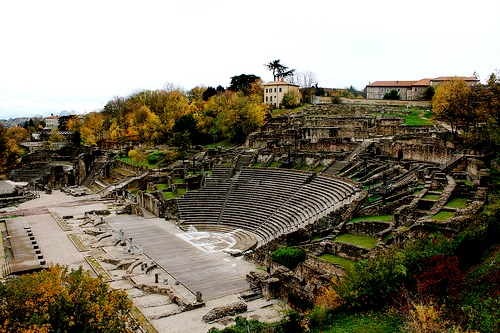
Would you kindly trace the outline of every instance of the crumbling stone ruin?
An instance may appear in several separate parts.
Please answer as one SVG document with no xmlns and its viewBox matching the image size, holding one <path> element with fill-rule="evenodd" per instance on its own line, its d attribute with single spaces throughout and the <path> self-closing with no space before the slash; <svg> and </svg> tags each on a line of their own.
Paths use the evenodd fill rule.
<svg viewBox="0 0 500 333">
<path fill-rule="evenodd" d="M 74 185 L 87 187 L 100 196 L 121 203 L 121 213 L 163 217 L 185 231 L 207 231 L 231 236 L 235 243 L 224 251 L 257 263 L 268 268 L 266 273 L 254 272 L 248 274 L 248 280 L 268 298 L 286 298 L 289 292 L 313 302 L 319 289 L 345 273 L 342 265 L 325 261 L 324 257 L 330 255 L 353 262 L 375 256 L 389 246 L 424 236 L 434 229 L 451 235 L 459 232 L 485 203 L 488 191 L 491 152 L 457 149 L 450 140 L 446 129 L 438 124 L 429 126 L 407 126 L 397 114 L 406 112 L 397 107 L 350 105 L 311 106 L 296 113 L 278 116 L 270 120 L 263 128 L 249 136 L 243 146 L 231 149 L 208 149 L 194 153 L 191 158 L 157 170 L 134 167 L 114 159 L 116 152 L 95 149 L 82 151 L 70 159 L 70 164 L 57 164 L 65 158 L 46 152 L 23 159 L 23 171 L 13 172 L 12 179 L 28 181 L 35 188 L 46 187 L 71 191 Z M 292 270 L 272 262 L 269 253 L 283 246 L 299 246 L 307 252 L 306 260 Z M 151 290 L 144 285 L 139 289 L 154 293 L 167 293 L 166 288 Z M 371 245 L 360 245 L 345 236 L 367 240 Z M 139 270 L 138 265 L 130 263 L 129 271 Z M 233 310 L 219 309 L 225 315 Z M 212 313 L 207 320 L 221 315 Z M 98 241 L 109 241 L 109 236 Z"/>
</svg>

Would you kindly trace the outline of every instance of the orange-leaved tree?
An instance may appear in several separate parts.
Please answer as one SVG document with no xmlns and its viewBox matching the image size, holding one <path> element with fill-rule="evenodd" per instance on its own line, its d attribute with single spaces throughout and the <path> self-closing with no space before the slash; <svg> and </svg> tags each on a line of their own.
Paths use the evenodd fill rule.
<svg viewBox="0 0 500 333">
<path fill-rule="evenodd" d="M 130 316 L 132 302 L 123 291 L 113 290 L 101 280 L 94 278 L 80 267 L 78 270 L 72 270 L 58 265 L 39 272 L 23 275 L 19 278 L 10 280 L 0 285 L 0 333 L 21 332 L 118 332 L 134 332 L 138 328 L 136 320 Z"/>
</svg>

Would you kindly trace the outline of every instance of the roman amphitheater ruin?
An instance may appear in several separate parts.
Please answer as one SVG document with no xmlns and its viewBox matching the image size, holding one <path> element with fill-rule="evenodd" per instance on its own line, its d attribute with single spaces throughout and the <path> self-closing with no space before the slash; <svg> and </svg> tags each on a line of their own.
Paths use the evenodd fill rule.
<svg viewBox="0 0 500 333">
<path fill-rule="evenodd" d="M 457 150 L 449 140 L 448 129 L 442 125 L 406 126 L 399 114 L 407 109 L 400 106 L 341 105 L 310 106 L 298 112 L 274 117 L 259 131 L 251 134 L 242 147 L 207 149 L 195 152 L 190 159 L 154 170 L 131 166 L 116 159 L 118 147 L 106 149 L 82 149 L 76 157 L 72 151 L 37 151 L 24 157 L 20 168 L 8 176 L 14 184 L 27 184 L 21 191 L 7 185 L 1 199 L 5 207 L 15 202 L 17 206 L 1 209 L 4 226 L 2 230 L 5 260 L 1 270 L 2 277 L 37 270 L 55 262 L 76 267 L 83 264 L 114 287 L 126 290 L 143 316 L 143 320 L 159 330 L 176 318 L 187 328 L 193 322 L 208 321 L 207 327 L 227 324 L 234 313 L 241 312 L 265 320 L 264 310 L 291 292 L 313 302 L 319 289 L 344 272 L 344 266 L 322 260 L 325 253 L 353 262 L 375 256 L 387 247 L 417 237 L 423 237 L 433 229 L 452 234 L 461 230 L 486 200 L 490 163 L 488 146 L 482 151 Z M 306 260 L 293 271 L 270 261 L 270 252 L 284 246 L 299 246 L 307 252 Z M 373 244 L 361 246 L 346 236 L 362 238 Z M 234 306 L 208 305 L 225 297 L 224 302 Z M 451 202 L 467 203 L 458 207 Z"/>
</svg>

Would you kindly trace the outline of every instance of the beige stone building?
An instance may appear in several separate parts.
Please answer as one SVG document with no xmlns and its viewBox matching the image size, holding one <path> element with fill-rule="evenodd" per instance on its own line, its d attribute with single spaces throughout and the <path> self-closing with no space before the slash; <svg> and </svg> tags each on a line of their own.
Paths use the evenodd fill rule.
<svg viewBox="0 0 500 333">
<path fill-rule="evenodd" d="M 384 95 L 392 90 L 396 90 L 400 96 L 401 100 L 408 100 L 408 92 L 411 96 L 412 85 L 418 81 L 402 81 L 396 80 L 398 81 L 377 81 L 367 85 L 367 99 L 383 99 Z"/>
<path fill-rule="evenodd" d="M 279 107 L 282 100 L 284 94 L 292 90 L 299 91 L 299 86 L 292 83 L 286 82 L 282 79 L 281 81 L 270 81 L 264 85 L 264 103 L 275 107 Z"/>
<path fill-rule="evenodd" d="M 432 79 L 430 79 L 430 85 L 436 87 L 447 81 L 450 81 L 454 79 L 461 79 L 465 81 L 468 86 L 474 86 L 479 84 L 479 80 L 477 77 L 473 76 L 469 77 L 459 76 L 441 76 L 443 77 L 439 77 Z"/>
<path fill-rule="evenodd" d="M 443 83 L 457 78 L 462 79 L 466 82 L 468 86 L 473 86 L 479 84 L 479 80 L 474 76 L 469 77 L 461 76 L 442 76 L 444 77 L 431 78 L 427 78 L 416 81 L 376 81 L 367 85 L 367 99 L 383 99 L 384 95 L 392 90 L 396 90 L 400 96 L 401 100 L 422 100 L 425 89 L 429 86 L 437 87 Z"/>
<path fill-rule="evenodd" d="M 50 129 L 54 128 L 58 128 L 59 124 L 59 116 L 56 116 L 52 115 L 50 116 L 45 118 L 45 127 Z"/>
</svg>

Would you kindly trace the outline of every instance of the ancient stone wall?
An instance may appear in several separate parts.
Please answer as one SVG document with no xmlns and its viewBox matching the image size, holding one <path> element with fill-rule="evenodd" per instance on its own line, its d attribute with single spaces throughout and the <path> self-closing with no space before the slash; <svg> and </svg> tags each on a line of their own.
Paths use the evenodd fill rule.
<svg viewBox="0 0 500 333">
<path fill-rule="evenodd" d="M 114 160 L 113 165 L 114 168 L 119 168 L 131 171 L 138 175 L 138 174 L 142 173 L 145 169 L 144 167 L 140 166 L 134 166 L 119 160 Z"/>
<path fill-rule="evenodd" d="M 171 200 L 167 200 L 163 203 L 164 207 L 164 215 L 166 219 L 171 220 L 178 222 L 179 220 L 179 214 L 177 202 L 175 199 L 169 199 Z"/>
<path fill-rule="evenodd" d="M 147 210 L 155 215 L 159 217 L 164 217 L 164 209 L 162 204 L 160 200 L 156 198 L 153 194 L 144 192 L 142 191 L 138 191 L 137 198 L 137 204 L 142 208 Z"/>
<path fill-rule="evenodd" d="M 375 144 L 382 154 L 386 155 L 398 160 L 402 159 L 436 163 L 443 163 L 450 159 L 453 153 L 453 149 L 447 148 L 436 144 L 428 145 L 420 143 L 410 143 L 403 141 L 384 140 Z"/>
<path fill-rule="evenodd" d="M 338 242 L 328 242 L 325 248 L 325 253 L 329 253 L 355 261 L 366 258 L 366 256 L 370 253 L 370 249 L 365 248 L 358 246 L 354 244 Z"/>
<path fill-rule="evenodd" d="M 358 145 L 358 143 L 346 138 L 335 138 L 328 138 L 320 139 L 316 141 L 304 140 L 300 140 L 295 142 L 295 148 L 299 150 L 308 151 L 333 152 L 338 153 L 346 153 L 350 152 L 355 149 Z"/>
<path fill-rule="evenodd" d="M 390 227 L 391 223 L 376 221 L 361 221 L 353 223 L 345 223 L 345 232 L 352 234 L 357 234 L 369 236 L 376 236 L 380 232 Z"/>
</svg>

